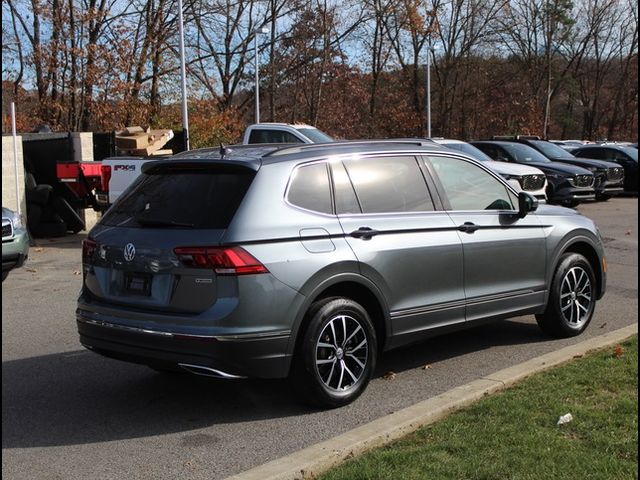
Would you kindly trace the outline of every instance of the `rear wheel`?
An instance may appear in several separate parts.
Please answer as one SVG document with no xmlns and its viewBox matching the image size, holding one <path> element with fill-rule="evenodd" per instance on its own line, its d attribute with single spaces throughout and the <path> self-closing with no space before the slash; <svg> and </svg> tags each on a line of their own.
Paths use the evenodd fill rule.
<svg viewBox="0 0 640 480">
<path fill-rule="evenodd" d="M 2 281 L 4 281 L 8 276 L 9 272 L 8 270 L 6 271 L 2 271 Z"/>
<path fill-rule="evenodd" d="M 294 387 L 303 400 L 318 406 L 332 408 L 342 406 L 352 402 L 365 390 L 375 366 L 377 347 L 375 331 L 368 314 L 361 305 L 349 299 L 343 298 L 332 298 L 317 302 L 311 307 L 306 319 L 306 328 L 295 355 L 292 373 Z"/>
<path fill-rule="evenodd" d="M 584 256 L 576 253 L 568 253 L 562 256 L 554 275 L 548 302 L 545 312 L 536 316 L 538 324 L 545 333 L 557 337 L 569 337 L 578 335 L 586 329 L 594 314 L 596 299 L 596 288 L 595 277 L 592 266 Z"/>
</svg>

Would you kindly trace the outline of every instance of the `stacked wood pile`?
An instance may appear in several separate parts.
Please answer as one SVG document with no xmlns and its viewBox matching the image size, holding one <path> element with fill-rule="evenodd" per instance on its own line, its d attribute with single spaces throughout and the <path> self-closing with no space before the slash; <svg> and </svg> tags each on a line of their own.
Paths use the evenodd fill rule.
<svg viewBox="0 0 640 480">
<path fill-rule="evenodd" d="M 139 126 L 126 127 L 123 131 L 116 132 L 115 137 L 116 147 L 119 155 L 140 156 L 147 156 L 170 155 L 173 153 L 171 149 L 163 149 L 167 142 L 172 139 L 174 135 L 172 130 L 152 130 L 148 127 L 146 130 Z"/>
</svg>

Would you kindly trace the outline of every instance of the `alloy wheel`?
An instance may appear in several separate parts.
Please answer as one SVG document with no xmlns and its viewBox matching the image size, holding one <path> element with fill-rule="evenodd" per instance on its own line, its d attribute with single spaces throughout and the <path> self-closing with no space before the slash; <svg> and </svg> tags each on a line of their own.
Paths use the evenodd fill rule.
<svg viewBox="0 0 640 480">
<path fill-rule="evenodd" d="M 369 356 L 369 345 L 365 331 L 359 321 L 350 315 L 337 315 L 329 320 L 323 329 L 316 343 L 315 363 L 318 375 L 326 387 L 335 391 L 344 391 L 357 383 L 364 374 Z"/>
<path fill-rule="evenodd" d="M 560 307 L 562 315 L 567 324 L 574 328 L 579 328 L 584 322 L 588 320 L 593 301 L 592 296 L 593 295 L 591 282 L 589 276 L 585 270 L 579 266 L 575 266 L 568 271 L 564 277 L 561 284 L 560 299 Z"/>
</svg>

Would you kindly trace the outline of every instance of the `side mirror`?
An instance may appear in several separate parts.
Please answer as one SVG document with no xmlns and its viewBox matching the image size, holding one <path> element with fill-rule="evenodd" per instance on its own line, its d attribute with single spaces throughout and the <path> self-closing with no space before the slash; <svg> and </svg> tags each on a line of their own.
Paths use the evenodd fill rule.
<svg viewBox="0 0 640 480">
<path fill-rule="evenodd" d="M 519 217 L 522 218 L 526 216 L 530 212 L 537 210 L 538 206 L 538 199 L 532 195 L 526 192 L 522 191 L 518 195 L 519 212 Z"/>
</svg>

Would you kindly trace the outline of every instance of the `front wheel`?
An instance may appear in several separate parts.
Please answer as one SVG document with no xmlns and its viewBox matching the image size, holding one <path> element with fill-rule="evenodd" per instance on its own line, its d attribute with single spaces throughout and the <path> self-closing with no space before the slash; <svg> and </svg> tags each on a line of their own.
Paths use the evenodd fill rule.
<svg viewBox="0 0 640 480">
<path fill-rule="evenodd" d="M 583 332 L 587 327 L 592 318 L 595 309 L 596 299 L 596 286 L 595 277 L 592 266 L 584 256 L 576 253 L 567 253 L 562 256 L 553 278 L 549 298 L 545 312 L 535 316 L 540 327 L 545 333 L 560 338 L 576 336 Z"/>
<path fill-rule="evenodd" d="M 8 270 L 6 271 L 2 271 L 2 283 L 8 276 L 9 272 Z"/>
<path fill-rule="evenodd" d="M 603 194 L 596 194 L 596 197 L 595 197 L 597 201 L 602 201 L 604 202 L 609 200 L 609 199 L 613 197 L 611 195 Z"/>
<path fill-rule="evenodd" d="M 377 342 L 374 328 L 367 312 L 361 305 L 349 299 L 343 298 L 330 298 L 315 303 L 309 310 L 306 320 L 306 328 L 295 355 L 291 378 L 295 389 L 305 402 L 324 407 L 333 408 L 345 405 L 353 401 L 365 390 L 375 366 L 377 350 Z"/>
</svg>

